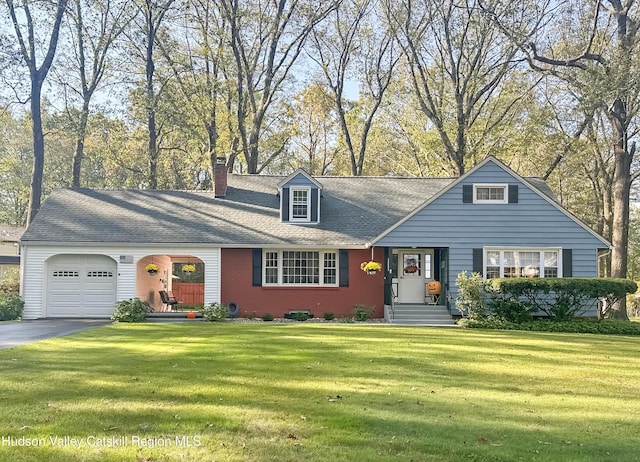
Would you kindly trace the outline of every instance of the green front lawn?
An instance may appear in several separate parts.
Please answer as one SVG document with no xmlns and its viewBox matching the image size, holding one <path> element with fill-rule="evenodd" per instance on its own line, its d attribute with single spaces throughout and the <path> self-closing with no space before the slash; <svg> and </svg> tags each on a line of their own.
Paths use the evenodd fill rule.
<svg viewBox="0 0 640 462">
<path fill-rule="evenodd" d="M 630 461 L 638 459 L 640 420 L 640 344 L 637 338 L 615 336 L 326 324 L 237 324 L 233 323 L 115 325 L 0 352 L 0 461 L 436 461 Z"/>
</svg>

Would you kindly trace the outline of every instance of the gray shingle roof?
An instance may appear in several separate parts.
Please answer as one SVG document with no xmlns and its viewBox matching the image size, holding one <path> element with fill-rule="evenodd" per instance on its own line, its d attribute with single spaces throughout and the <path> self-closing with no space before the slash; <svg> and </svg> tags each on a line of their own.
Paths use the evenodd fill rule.
<svg viewBox="0 0 640 462">
<path fill-rule="evenodd" d="M 227 194 L 224 199 L 213 199 L 213 192 L 191 192 L 185 191 L 64 189 L 54 191 L 44 204 L 36 218 L 22 238 L 23 243 L 51 242 L 66 243 L 155 243 L 206 244 L 228 246 L 361 246 L 393 225 L 399 220 L 455 180 L 447 178 L 339 177 L 321 177 L 317 179 L 323 185 L 321 205 L 321 223 L 316 225 L 292 224 L 280 223 L 277 183 L 285 177 L 253 175 L 229 175 Z"/>
<path fill-rule="evenodd" d="M 23 243 L 64 243 L 199 244 L 227 246 L 362 246 L 381 234 L 453 182 L 453 178 L 341 177 L 319 177 L 318 181 L 322 184 L 321 219 L 319 224 L 289 224 L 280 222 L 279 209 L 278 184 L 286 176 L 240 175 L 229 175 L 227 194 L 224 199 L 214 198 L 211 191 L 122 190 L 60 189 L 51 194 L 22 238 Z M 528 179 L 531 184 L 543 193 L 552 197 L 552 192 L 542 180 Z"/>
</svg>

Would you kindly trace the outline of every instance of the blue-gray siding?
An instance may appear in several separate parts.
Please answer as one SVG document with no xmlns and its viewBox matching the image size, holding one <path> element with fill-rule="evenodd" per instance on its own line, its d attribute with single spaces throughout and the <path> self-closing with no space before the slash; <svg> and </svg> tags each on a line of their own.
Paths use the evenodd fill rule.
<svg viewBox="0 0 640 462">
<path fill-rule="evenodd" d="M 282 187 L 299 186 L 306 186 L 315 187 L 314 183 L 306 176 L 302 173 L 298 173 L 288 180 Z"/>
<path fill-rule="evenodd" d="M 375 243 L 376 246 L 402 247 L 449 247 L 449 274 L 452 305 L 457 293 L 455 282 L 457 274 L 462 271 L 472 272 L 473 249 L 487 246 L 542 247 L 558 247 L 564 249 L 572 249 L 573 277 L 597 276 L 597 249 L 606 247 L 606 243 L 530 188 L 523 182 L 493 162 L 489 162 L 465 178 Z M 504 183 L 518 186 L 518 202 L 507 204 L 483 204 L 463 203 L 463 185 L 475 183 Z"/>
</svg>

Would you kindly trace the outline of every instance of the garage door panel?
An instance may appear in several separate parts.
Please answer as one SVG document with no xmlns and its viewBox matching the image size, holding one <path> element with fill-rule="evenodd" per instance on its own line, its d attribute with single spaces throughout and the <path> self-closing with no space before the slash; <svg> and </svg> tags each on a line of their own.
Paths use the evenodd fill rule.
<svg viewBox="0 0 640 462">
<path fill-rule="evenodd" d="M 100 255 L 61 255 L 51 259 L 48 273 L 47 316 L 54 317 L 109 317 L 113 312 L 116 300 L 116 263 L 111 258 Z"/>
</svg>

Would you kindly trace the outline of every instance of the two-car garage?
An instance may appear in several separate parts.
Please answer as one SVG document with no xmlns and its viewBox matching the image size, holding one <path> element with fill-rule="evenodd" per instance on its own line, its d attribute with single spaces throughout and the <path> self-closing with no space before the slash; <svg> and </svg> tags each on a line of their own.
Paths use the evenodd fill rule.
<svg viewBox="0 0 640 462">
<path fill-rule="evenodd" d="M 49 258 L 46 267 L 46 317 L 67 317 L 100 318 L 110 317 L 113 312 L 117 295 L 117 268 L 116 263 L 112 258 L 102 255 L 59 255 Z"/>
</svg>

